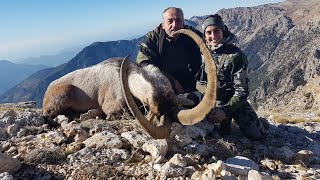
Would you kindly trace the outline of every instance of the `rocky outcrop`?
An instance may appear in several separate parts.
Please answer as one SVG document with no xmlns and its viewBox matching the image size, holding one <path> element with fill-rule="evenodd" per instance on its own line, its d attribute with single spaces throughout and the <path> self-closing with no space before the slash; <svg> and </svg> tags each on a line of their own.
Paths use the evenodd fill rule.
<svg viewBox="0 0 320 180">
<path fill-rule="evenodd" d="M 21 165 L 20 161 L 7 155 L 3 153 L 0 153 L 0 174 L 4 172 L 14 173 L 16 172 L 20 169 Z"/>
<path fill-rule="evenodd" d="M 221 136 L 217 130 L 217 124 L 213 124 L 205 120 L 192 126 L 183 126 L 174 122 L 170 138 L 155 140 L 143 131 L 137 121 L 133 119 L 126 111 L 109 122 L 103 119 L 90 119 L 82 121 L 78 119 L 72 120 L 61 114 L 53 120 L 60 124 L 58 127 L 51 127 L 42 119 L 41 114 L 37 109 L 8 108 L 0 114 L 0 126 L 4 131 L 6 135 L 0 137 L 0 177 L 6 177 L 12 179 L 103 179 L 107 178 L 120 179 L 134 178 L 139 179 L 165 179 L 169 178 L 188 179 L 213 179 L 217 178 L 242 179 L 319 179 L 320 149 L 320 123 L 309 121 L 293 124 L 281 124 L 276 122 L 277 118 L 273 115 L 265 116 L 270 124 L 269 132 L 266 139 L 258 142 L 252 142 L 243 135 L 236 124 L 232 125 L 231 135 Z"/>
</svg>

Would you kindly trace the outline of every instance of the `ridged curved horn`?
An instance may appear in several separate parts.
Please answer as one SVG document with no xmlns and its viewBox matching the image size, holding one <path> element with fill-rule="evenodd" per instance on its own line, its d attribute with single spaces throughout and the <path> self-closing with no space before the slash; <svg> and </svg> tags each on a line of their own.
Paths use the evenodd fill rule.
<svg viewBox="0 0 320 180">
<path fill-rule="evenodd" d="M 177 119 L 184 125 L 192 125 L 204 119 L 205 117 L 215 105 L 216 97 L 217 82 L 216 67 L 214 63 L 213 58 L 210 52 L 210 51 L 204 42 L 197 34 L 190 30 L 185 29 L 181 29 L 177 31 L 176 30 L 175 34 L 179 34 L 179 33 L 187 35 L 193 39 L 197 44 L 199 46 L 204 58 L 207 70 L 207 77 L 208 79 L 207 86 L 204 97 L 200 103 L 195 107 L 191 109 L 184 110 L 180 110 L 176 115 Z"/>
<path fill-rule="evenodd" d="M 128 56 L 126 56 L 123 60 L 121 65 L 120 72 L 121 84 L 125 100 L 131 112 L 137 119 L 142 126 L 145 131 L 150 134 L 153 138 L 158 139 L 163 139 L 167 138 L 170 134 L 171 130 L 172 122 L 169 118 L 165 116 L 161 116 L 160 121 L 161 121 L 159 125 L 157 125 L 153 124 L 153 120 L 155 116 L 151 114 L 149 117 L 151 119 L 147 120 L 145 117 L 141 112 L 137 106 L 130 91 L 128 83 L 127 67 L 128 65 Z"/>
</svg>

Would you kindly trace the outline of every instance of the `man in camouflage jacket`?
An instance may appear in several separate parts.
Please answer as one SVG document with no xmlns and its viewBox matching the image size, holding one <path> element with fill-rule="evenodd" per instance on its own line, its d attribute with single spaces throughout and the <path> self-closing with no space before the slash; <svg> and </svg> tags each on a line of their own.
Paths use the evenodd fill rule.
<svg viewBox="0 0 320 180">
<path fill-rule="evenodd" d="M 259 120 L 258 116 L 250 105 L 247 100 L 248 94 L 248 83 L 247 70 L 248 62 L 245 54 L 234 44 L 235 40 L 235 36 L 228 29 L 224 24 L 221 17 L 217 14 L 209 16 L 205 19 L 202 25 L 204 32 L 204 37 L 207 45 L 211 50 L 213 56 L 217 67 L 218 86 L 217 95 L 217 99 L 216 107 L 208 114 L 207 119 L 213 122 L 220 122 L 220 133 L 225 134 L 230 134 L 231 122 L 234 119 L 245 136 L 252 140 L 259 140 L 264 138 L 266 133 L 267 125 L 265 121 Z M 206 82 L 205 66 L 203 64 L 202 69 L 198 75 L 197 90 L 203 91 L 202 87 Z"/>
</svg>

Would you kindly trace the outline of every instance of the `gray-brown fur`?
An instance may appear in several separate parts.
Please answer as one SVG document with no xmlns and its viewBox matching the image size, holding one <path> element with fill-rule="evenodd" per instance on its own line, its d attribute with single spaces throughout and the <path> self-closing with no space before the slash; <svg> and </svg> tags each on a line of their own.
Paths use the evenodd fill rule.
<svg viewBox="0 0 320 180">
<path fill-rule="evenodd" d="M 76 113 L 84 113 L 91 109 L 95 109 L 106 115 L 122 113 L 122 110 L 126 105 L 121 87 L 121 84 L 119 72 L 122 58 L 111 58 L 96 65 L 74 71 L 52 82 L 48 87 L 43 100 L 43 115 L 46 116 L 54 117 L 60 114 L 64 114 L 68 111 Z M 154 66 L 150 65 L 142 67 L 131 61 L 128 68 L 128 81 L 130 90 L 133 95 L 143 103 L 149 106 L 152 111 L 157 114 L 162 107 L 164 107 L 158 104 L 165 104 L 163 99 L 173 105 L 176 103 L 176 99 L 170 83 L 165 76 L 161 73 L 159 69 Z"/>
<path fill-rule="evenodd" d="M 94 115 L 103 114 L 107 115 L 119 113 L 125 105 L 127 103 L 131 111 L 136 117 L 147 132 L 155 138 L 164 138 L 169 137 L 173 118 L 185 125 L 192 125 L 202 120 L 211 109 L 215 103 L 216 95 L 216 71 L 210 51 L 199 36 L 195 33 L 186 29 L 182 29 L 176 32 L 188 35 L 198 44 L 206 62 L 208 71 L 208 83 L 204 97 L 200 103 L 191 109 L 182 109 L 178 107 L 179 103 L 184 101 L 176 97 L 169 81 L 160 71 L 157 67 L 150 65 L 142 67 L 133 62 L 127 63 L 127 59 L 117 58 L 112 58 L 97 65 L 72 72 L 51 83 L 48 88 L 43 101 L 43 115 L 53 117 L 68 111 L 79 113 L 83 113 L 90 110 Z M 137 107 L 131 94 L 138 99 L 144 104 L 150 108 L 149 119 L 146 119 Z M 159 124 L 153 124 L 154 119 L 158 120 Z M 124 98 L 123 92 L 126 94 Z"/>
</svg>

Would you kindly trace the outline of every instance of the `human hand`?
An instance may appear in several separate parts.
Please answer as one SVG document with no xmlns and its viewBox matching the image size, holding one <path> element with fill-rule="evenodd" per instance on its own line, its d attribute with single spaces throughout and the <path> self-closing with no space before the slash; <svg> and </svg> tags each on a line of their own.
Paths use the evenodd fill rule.
<svg viewBox="0 0 320 180">
<path fill-rule="evenodd" d="M 218 108 L 216 107 L 210 111 L 206 117 L 210 122 L 215 123 L 219 123 L 225 119 L 226 119 L 226 114 L 222 108 Z"/>
<path fill-rule="evenodd" d="M 185 93 L 183 94 L 179 94 L 175 97 L 177 97 L 178 105 L 181 106 L 192 106 L 196 103 L 194 101 L 188 98 L 189 93 Z"/>
</svg>

